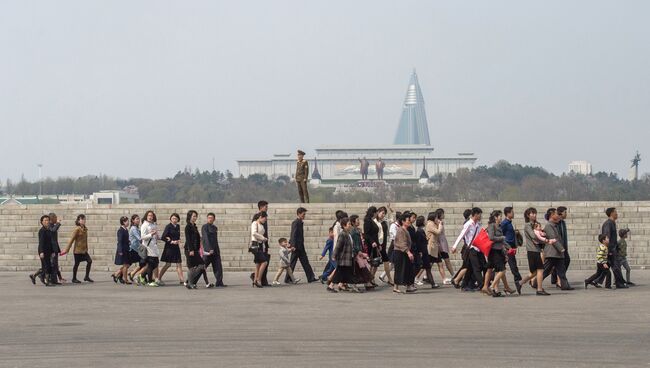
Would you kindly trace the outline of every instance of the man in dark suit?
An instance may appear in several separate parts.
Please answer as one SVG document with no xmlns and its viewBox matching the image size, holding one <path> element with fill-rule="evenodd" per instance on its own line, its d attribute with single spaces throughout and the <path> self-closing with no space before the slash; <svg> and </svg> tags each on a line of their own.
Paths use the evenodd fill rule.
<svg viewBox="0 0 650 368">
<path fill-rule="evenodd" d="M 618 237 L 616 221 L 618 217 L 616 209 L 612 207 L 605 210 L 605 212 L 608 218 L 602 226 L 601 233 L 608 236 L 609 242 L 608 264 L 611 269 L 614 276 L 616 288 L 627 288 L 621 270 L 620 264 L 618 261 L 618 255 L 617 251 L 618 245 Z M 606 288 L 611 288 L 611 278 L 606 280 Z M 604 274 L 599 280 L 595 280 L 598 284 L 603 282 Z M 607 283 L 608 280 L 610 284 Z"/>
<path fill-rule="evenodd" d="M 309 284 L 310 283 L 318 281 L 309 262 L 304 243 L 304 235 L 303 222 L 305 218 L 307 210 L 303 207 L 297 208 L 297 217 L 292 223 L 289 243 L 291 247 L 295 248 L 291 255 L 290 266 L 293 271 L 299 259 Z M 291 280 L 288 275 L 285 278 L 285 283 L 290 283 Z"/>
</svg>

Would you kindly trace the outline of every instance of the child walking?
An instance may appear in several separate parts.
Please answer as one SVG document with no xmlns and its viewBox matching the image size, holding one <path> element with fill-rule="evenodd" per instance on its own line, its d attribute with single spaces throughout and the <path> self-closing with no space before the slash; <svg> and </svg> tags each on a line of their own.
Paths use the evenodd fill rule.
<svg viewBox="0 0 650 368">
<path fill-rule="evenodd" d="M 291 252 L 295 249 L 290 247 L 286 238 L 280 238 L 278 241 L 280 248 L 279 253 L 281 264 L 272 284 L 275 285 L 280 285 L 279 279 L 285 270 L 293 284 L 297 284 L 301 279 L 295 279 L 290 264 Z"/>
<path fill-rule="evenodd" d="M 320 257 L 319 256 L 319 260 L 321 260 L 327 255 L 328 257 L 328 261 L 326 265 L 320 278 L 321 283 L 325 283 L 329 277 L 336 267 L 336 263 L 333 259 L 332 255 L 334 243 L 334 228 L 330 226 L 329 231 L 329 235 Z"/>
<path fill-rule="evenodd" d="M 629 235 L 630 231 L 628 228 L 619 230 L 618 253 L 617 251 L 618 257 L 618 261 L 621 267 L 625 268 L 626 272 L 626 284 L 629 286 L 636 286 L 630 279 L 631 271 L 627 258 L 627 239 Z"/>
<path fill-rule="evenodd" d="M 600 234 L 598 238 L 600 243 L 598 247 L 596 256 L 597 262 L 597 272 L 583 282 L 586 290 L 589 284 L 598 288 L 601 287 L 595 281 L 605 274 L 608 284 L 611 282 L 611 275 L 607 259 L 608 255 L 608 250 L 609 240 L 606 234 Z"/>
</svg>

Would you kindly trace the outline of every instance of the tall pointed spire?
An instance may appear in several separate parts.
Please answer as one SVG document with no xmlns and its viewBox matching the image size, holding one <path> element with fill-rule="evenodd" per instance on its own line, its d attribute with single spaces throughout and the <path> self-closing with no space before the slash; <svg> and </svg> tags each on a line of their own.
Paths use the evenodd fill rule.
<svg viewBox="0 0 650 368">
<path fill-rule="evenodd" d="M 430 145 L 430 140 L 425 110 L 424 105 L 424 101 L 416 73 L 414 69 L 411 75 L 406 95 L 404 102 L 397 132 L 395 137 L 394 144 L 399 145 L 417 144 L 426 145 Z"/>
</svg>

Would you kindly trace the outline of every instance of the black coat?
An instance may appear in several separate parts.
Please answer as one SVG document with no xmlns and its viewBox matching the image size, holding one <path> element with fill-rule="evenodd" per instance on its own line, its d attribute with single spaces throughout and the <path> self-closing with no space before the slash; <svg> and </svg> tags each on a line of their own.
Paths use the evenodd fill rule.
<svg viewBox="0 0 650 368">
<path fill-rule="evenodd" d="M 41 227 L 38 233 L 39 242 L 38 247 L 38 254 L 44 253 L 45 257 L 49 257 L 53 253 L 52 238 L 50 230 L 44 227 Z"/>
<path fill-rule="evenodd" d="M 379 247 L 379 228 L 373 219 L 364 219 L 363 229 L 364 233 L 364 240 L 366 245 L 370 250 L 372 247 L 373 242 Z"/>
<path fill-rule="evenodd" d="M 291 229 L 289 244 L 297 249 L 304 249 L 304 224 L 301 219 L 297 218 L 292 222 Z"/>
<path fill-rule="evenodd" d="M 185 236 L 186 240 L 185 247 L 185 253 L 187 261 L 187 266 L 191 268 L 204 263 L 200 255 L 200 235 L 198 230 L 195 224 L 186 224 L 185 231 Z M 190 252 L 194 252 L 194 255 L 190 256 Z"/>
</svg>

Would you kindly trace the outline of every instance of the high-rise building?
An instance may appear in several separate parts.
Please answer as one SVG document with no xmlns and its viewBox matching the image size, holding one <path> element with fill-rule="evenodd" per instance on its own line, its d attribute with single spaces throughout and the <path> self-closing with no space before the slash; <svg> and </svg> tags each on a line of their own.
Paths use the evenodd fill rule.
<svg viewBox="0 0 650 368">
<path fill-rule="evenodd" d="M 394 144 L 399 145 L 430 145 L 430 140 L 423 95 L 418 80 L 417 75 L 415 70 L 413 70 L 410 79 L 403 105 L 397 132 L 394 140 Z"/>
</svg>

